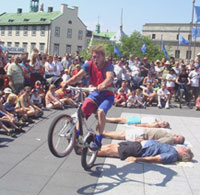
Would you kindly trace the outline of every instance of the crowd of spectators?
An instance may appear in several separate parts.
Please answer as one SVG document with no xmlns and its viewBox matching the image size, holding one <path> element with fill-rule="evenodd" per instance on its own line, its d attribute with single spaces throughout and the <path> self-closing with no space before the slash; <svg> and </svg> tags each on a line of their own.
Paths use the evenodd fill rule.
<svg viewBox="0 0 200 195">
<path fill-rule="evenodd" d="M 34 48 L 31 55 L 27 52 L 19 55 L 9 55 L 7 51 L 3 51 L 0 46 L 0 123 L 0 127 L 6 131 L 8 135 L 13 136 L 17 132 L 24 132 L 22 127 L 34 122 L 32 119 L 43 116 L 43 108 L 52 109 L 64 109 L 67 107 L 77 107 L 80 100 L 79 93 L 75 94 L 71 91 L 62 86 L 62 82 L 67 80 L 72 76 L 78 73 L 85 61 L 83 57 L 79 56 L 78 51 L 73 55 L 67 53 L 63 58 L 57 55 L 49 55 L 48 52 L 44 53 L 39 53 L 38 49 Z M 130 54 L 129 60 L 122 56 L 119 60 L 108 56 L 106 60 L 113 64 L 115 76 L 114 80 L 115 92 L 115 101 L 113 105 L 131 108 L 144 108 L 152 106 L 164 107 L 169 110 L 173 98 L 177 99 L 180 86 L 183 86 L 185 93 L 185 100 L 187 105 L 196 102 L 196 109 L 200 109 L 200 99 L 199 95 L 200 83 L 200 74 L 199 70 L 200 58 L 200 53 L 196 59 L 189 64 L 185 64 L 183 60 L 176 61 L 172 57 L 168 62 L 164 57 L 163 59 L 149 62 L 147 57 L 140 59 Z M 86 87 L 90 85 L 88 76 L 84 76 L 77 85 Z"/>
</svg>

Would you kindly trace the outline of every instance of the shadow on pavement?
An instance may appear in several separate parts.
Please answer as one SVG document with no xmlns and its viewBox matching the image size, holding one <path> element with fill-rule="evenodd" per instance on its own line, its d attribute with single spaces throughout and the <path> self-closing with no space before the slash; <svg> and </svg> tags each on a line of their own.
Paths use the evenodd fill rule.
<svg viewBox="0 0 200 195">
<path fill-rule="evenodd" d="M 139 164 L 143 166 L 143 168 L 138 168 L 138 164 L 136 163 L 134 164 L 129 164 L 122 167 L 118 168 L 114 165 L 110 164 L 98 164 L 93 167 L 89 174 L 92 176 L 99 178 L 101 177 L 105 177 L 105 180 L 110 180 L 110 182 L 96 183 L 85 186 L 77 190 L 78 195 L 79 194 L 88 194 L 86 195 L 92 194 L 96 194 L 103 193 L 112 189 L 124 183 L 131 182 L 135 182 L 144 184 L 152 186 L 152 185 L 164 187 L 173 177 L 177 175 L 177 172 L 169 168 L 155 164 L 149 164 L 149 166 L 145 166 L 145 170 L 144 168 L 144 164 Z M 145 172 L 152 171 L 152 170 L 158 172 L 166 177 L 159 183 L 155 184 L 156 183 L 147 183 L 145 182 L 132 179 L 129 178 L 129 174 L 144 174 Z"/>
</svg>

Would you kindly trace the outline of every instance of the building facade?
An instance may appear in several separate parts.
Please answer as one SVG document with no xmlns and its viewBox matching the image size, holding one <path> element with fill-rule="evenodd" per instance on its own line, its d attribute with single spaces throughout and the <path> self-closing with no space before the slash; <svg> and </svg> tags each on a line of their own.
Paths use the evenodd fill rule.
<svg viewBox="0 0 200 195">
<path fill-rule="evenodd" d="M 16 13 L 4 13 L 0 15 L 0 36 L 1 44 L 5 47 L 19 47 L 24 48 L 24 50 L 30 53 L 32 52 L 33 48 L 38 48 L 40 52 L 44 52 L 48 49 L 49 54 L 57 54 L 63 57 L 65 53 L 73 53 L 87 47 L 86 33 L 87 33 L 86 25 L 82 22 L 78 16 L 78 7 L 74 7 L 70 8 L 65 4 L 61 4 L 61 11 L 53 11 L 53 7 L 49 7 L 47 12 L 44 12 L 42 5 L 39 10 L 39 0 L 32 0 L 33 5 L 31 4 L 29 13 L 23 13 L 22 9 L 18 9 Z"/>
<path fill-rule="evenodd" d="M 196 40 L 192 40 L 192 29 L 193 25 L 189 24 L 180 24 L 176 23 L 172 24 L 160 24 L 148 23 L 144 25 L 143 24 L 142 33 L 145 37 L 146 36 L 150 37 L 150 39 L 161 47 L 162 41 L 164 42 L 165 46 L 168 51 L 169 55 L 174 57 L 177 59 L 183 59 L 188 62 L 192 59 L 194 59 L 197 53 L 200 53 L 200 38 L 196 38 Z M 191 45 L 179 45 L 179 34 L 185 38 L 183 39 L 190 41 Z"/>
</svg>

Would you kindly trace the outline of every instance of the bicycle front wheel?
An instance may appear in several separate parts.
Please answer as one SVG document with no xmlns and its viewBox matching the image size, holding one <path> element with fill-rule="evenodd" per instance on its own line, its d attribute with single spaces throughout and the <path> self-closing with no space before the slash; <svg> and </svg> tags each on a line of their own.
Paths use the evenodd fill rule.
<svg viewBox="0 0 200 195">
<path fill-rule="evenodd" d="M 49 148 L 53 155 L 54 155 L 57 157 L 64 157 L 70 154 L 74 146 L 76 139 L 76 131 L 75 126 L 73 123 L 72 118 L 68 115 L 63 114 L 56 117 L 51 124 L 50 127 L 48 135 L 48 144 Z"/>
</svg>

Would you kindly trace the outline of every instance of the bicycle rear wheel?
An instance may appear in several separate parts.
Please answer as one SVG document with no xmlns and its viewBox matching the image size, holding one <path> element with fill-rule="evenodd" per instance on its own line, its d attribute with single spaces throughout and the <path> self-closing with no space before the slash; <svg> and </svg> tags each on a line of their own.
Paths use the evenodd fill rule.
<svg viewBox="0 0 200 195">
<path fill-rule="evenodd" d="M 50 126 L 49 132 L 48 135 L 48 144 L 49 148 L 53 155 L 54 155 L 57 157 L 64 157 L 70 154 L 74 146 L 76 139 L 76 130 L 71 117 L 70 116 L 65 114 L 61 114 L 54 119 Z"/>
<path fill-rule="evenodd" d="M 83 148 L 82 152 L 81 161 L 82 167 L 86 170 L 90 169 L 94 164 L 96 159 L 97 153 L 97 151 L 92 151 L 89 147 L 85 146 L 87 147 Z M 86 139 L 85 143 L 89 144 L 88 145 L 94 141 L 93 136 L 95 135 L 90 134 L 92 135 L 88 135 L 88 137 Z"/>
</svg>

